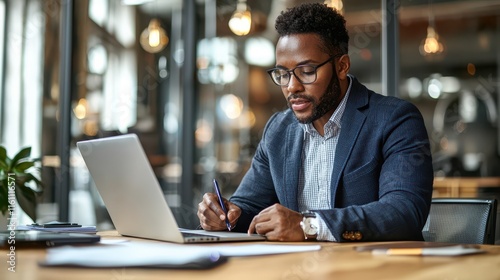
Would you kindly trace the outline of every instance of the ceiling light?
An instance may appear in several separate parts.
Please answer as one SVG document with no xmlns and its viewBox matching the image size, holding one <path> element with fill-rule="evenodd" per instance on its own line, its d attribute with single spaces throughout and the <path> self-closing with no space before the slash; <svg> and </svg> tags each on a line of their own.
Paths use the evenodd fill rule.
<svg viewBox="0 0 500 280">
<path fill-rule="evenodd" d="M 438 34 L 435 29 L 434 15 L 431 9 L 429 12 L 429 23 L 427 29 L 427 34 L 425 39 L 421 43 L 419 48 L 420 52 L 423 56 L 435 55 L 440 54 L 444 52 L 444 45 L 440 39 Z"/>
<path fill-rule="evenodd" d="M 343 14 L 343 1 L 341 0 L 325 0 L 324 3 L 325 4 L 329 7 L 336 9 L 340 14 Z"/>
<path fill-rule="evenodd" d="M 247 5 L 246 0 L 239 0 L 237 5 L 237 9 L 236 9 L 228 23 L 229 27 L 233 33 L 239 36 L 243 36 L 248 34 L 250 32 L 252 20 L 251 19 L 251 13 Z"/>
<path fill-rule="evenodd" d="M 74 113 L 77 119 L 85 119 L 87 115 L 87 102 L 85 98 L 81 98 L 78 102 L 78 103 L 73 110 Z"/>
<path fill-rule="evenodd" d="M 152 53 L 157 53 L 164 49 L 164 47 L 169 43 L 169 39 L 165 31 L 161 26 L 159 19 L 152 19 L 149 23 L 148 27 L 141 33 L 140 38 L 140 44 L 147 52 Z"/>
<path fill-rule="evenodd" d="M 420 53 L 425 56 L 426 55 L 439 54 L 443 52 L 444 50 L 444 46 L 440 40 L 439 41 L 439 36 L 437 32 L 435 30 L 433 26 L 429 25 L 427 29 L 427 34 L 426 38 L 422 41 L 420 48 Z"/>
</svg>

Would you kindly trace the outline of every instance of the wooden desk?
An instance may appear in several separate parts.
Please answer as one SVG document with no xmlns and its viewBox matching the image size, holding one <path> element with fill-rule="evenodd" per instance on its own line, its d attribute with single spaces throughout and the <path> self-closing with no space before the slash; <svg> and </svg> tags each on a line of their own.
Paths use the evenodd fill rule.
<svg viewBox="0 0 500 280">
<path fill-rule="evenodd" d="M 433 197 L 477 197 L 477 188 L 488 188 L 493 187 L 500 188 L 500 177 L 446 177 L 442 178 L 434 178 L 434 192 Z"/>
<path fill-rule="evenodd" d="M 162 279 L 242 280 L 253 279 L 391 279 L 500 279 L 500 246 L 490 245 L 481 246 L 488 252 L 486 254 L 452 257 L 385 256 L 375 256 L 368 252 L 358 252 L 354 250 L 354 246 L 372 244 L 376 243 L 320 243 L 323 247 L 320 251 L 267 256 L 231 258 L 228 262 L 210 270 L 135 269 L 127 268 L 105 269 L 79 268 L 50 268 L 38 266 L 37 262 L 45 259 L 45 249 L 16 249 L 16 272 L 9 272 L 6 260 L 6 250 L 1 250 L 0 265 L 0 279 L 24 279 L 28 280 L 45 279 L 55 280 L 80 279 L 84 280 L 93 279 L 119 280 Z M 110 236 L 104 236 L 103 238 L 117 238 Z"/>
</svg>

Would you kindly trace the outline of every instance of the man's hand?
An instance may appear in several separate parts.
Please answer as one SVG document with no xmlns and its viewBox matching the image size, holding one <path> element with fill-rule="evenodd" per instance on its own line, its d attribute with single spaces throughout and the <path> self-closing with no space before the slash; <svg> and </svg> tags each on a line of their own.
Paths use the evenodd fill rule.
<svg viewBox="0 0 500 280">
<path fill-rule="evenodd" d="M 225 221 L 226 216 L 221 206 L 220 205 L 216 194 L 212 193 L 205 193 L 202 201 L 198 204 L 198 208 L 197 215 L 200 221 L 200 224 L 203 229 L 211 231 L 218 231 L 227 230 L 227 227 Z M 241 209 L 234 204 L 223 198 L 223 200 L 228 211 L 228 219 L 230 223 L 232 228 L 235 226 L 237 221 L 241 214 Z"/>
<path fill-rule="evenodd" d="M 300 222 L 302 221 L 302 215 L 279 204 L 275 204 L 263 210 L 257 215 L 253 219 L 249 227 L 248 233 L 251 234 L 255 232 L 261 235 L 266 235 L 267 240 L 284 241 L 303 241 L 305 240 L 303 231 L 300 226 Z"/>
</svg>

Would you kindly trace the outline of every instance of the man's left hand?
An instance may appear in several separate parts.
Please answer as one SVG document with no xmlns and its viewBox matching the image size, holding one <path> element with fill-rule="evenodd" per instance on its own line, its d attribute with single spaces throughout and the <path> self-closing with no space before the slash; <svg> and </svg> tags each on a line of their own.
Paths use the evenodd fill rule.
<svg viewBox="0 0 500 280">
<path fill-rule="evenodd" d="M 266 236 L 267 240 L 278 241 L 305 241 L 303 230 L 300 226 L 300 222 L 302 221 L 302 215 L 298 212 L 292 210 L 285 207 L 280 204 L 275 204 L 263 210 L 257 215 L 253 219 L 249 227 L 248 232 L 249 234 L 256 233 Z"/>
</svg>

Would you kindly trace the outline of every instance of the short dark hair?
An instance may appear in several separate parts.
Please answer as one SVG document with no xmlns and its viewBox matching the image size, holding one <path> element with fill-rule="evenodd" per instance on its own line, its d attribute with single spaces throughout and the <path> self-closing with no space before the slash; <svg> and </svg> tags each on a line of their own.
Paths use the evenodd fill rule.
<svg viewBox="0 0 500 280">
<path fill-rule="evenodd" d="M 346 22 L 343 16 L 335 9 L 331 8 L 324 4 L 318 3 L 306 3 L 295 7 L 290 8 L 280 14 L 276 20 L 275 27 L 280 37 L 293 34 L 312 33 L 319 35 L 325 45 L 324 46 L 331 55 L 338 54 L 348 54 L 348 48 L 349 36 L 345 25 Z"/>
</svg>

